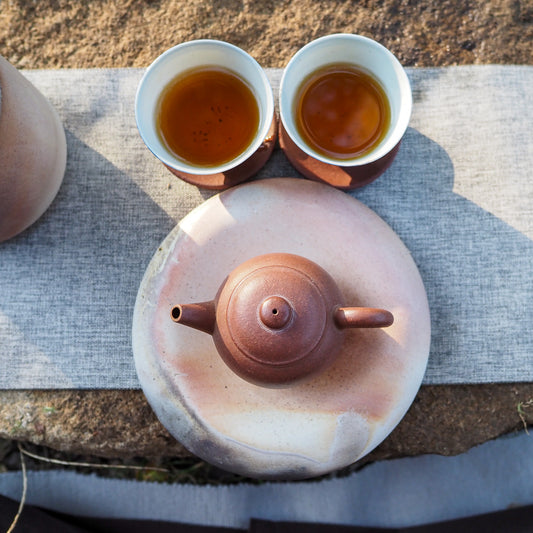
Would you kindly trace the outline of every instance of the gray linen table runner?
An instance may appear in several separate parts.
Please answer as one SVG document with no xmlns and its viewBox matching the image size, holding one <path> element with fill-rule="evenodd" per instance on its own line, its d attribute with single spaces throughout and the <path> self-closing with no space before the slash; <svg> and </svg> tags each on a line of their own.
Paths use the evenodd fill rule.
<svg viewBox="0 0 533 533">
<path fill-rule="evenodd" d="M 533 381 L 533 66 L 483 66 L 408 69 L 414 96 L 413 116 L 399 153 L 391 168 L 373 184 L 350 193 L 382 216 L 410 249 L 426 286 L 432 317 L 432 344 L 424 384 L 437 384 Z M 161 241 L 184 215 L 213 194 L 175 179 L 149 152 L 138 135 L 134 117 L 134 96 L 144 69 L 22 71 L 57 108 L 67 133 L 68 157 L 65 180 L 52 206 L 34 226 L 0 246 L 0 388 L 139 388 L 131 352 L 131 321 L 137 290 L 145 270 Z M 299 176 L 279 149 L 256 178 Z M 281 70 L 266 70 L 277 96 Z"/>
</svg>

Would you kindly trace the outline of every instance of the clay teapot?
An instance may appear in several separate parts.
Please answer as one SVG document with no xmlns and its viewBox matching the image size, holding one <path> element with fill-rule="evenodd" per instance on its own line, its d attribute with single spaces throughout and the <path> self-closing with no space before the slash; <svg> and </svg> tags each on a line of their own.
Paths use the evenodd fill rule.
<svg viewBox="0 0 533 533">
<path fill-rule="evenodd" d="M 274 253 L 255 257 L 243 263 L 230 273 L 221 286 L 213 301 L 173 306 L 170 317 L 176 323 L 186 325 L 211 334 L 218 352 L 227 365 L 238 375 L 250 382 L 265 386 L 280 386 L 289 385 L 315 375 L 324 370 L 333 362 L 343 343 L 346 328 L 378 328 L 390 326 L 394 319 L 388 310 L 363 307 L 345 307 L 342 295 L 335 281 L 323 268 L 308 259 L 294 254 Z"/>
</svg>

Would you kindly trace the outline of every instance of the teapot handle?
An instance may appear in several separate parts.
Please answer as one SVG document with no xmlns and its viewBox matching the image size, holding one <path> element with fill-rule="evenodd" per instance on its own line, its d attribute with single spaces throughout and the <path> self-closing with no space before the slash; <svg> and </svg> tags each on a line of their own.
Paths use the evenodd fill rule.
<svg viewBox="0 0 533 533">
<path fill-rule="evenodd" d="M 387 327 L 393 324 L 394 320 L 393 314 L 384 309 L 360 307 L 337 307 L 334 313 L 334 321 L 339 328 L 376 328 Z"/>
</svg>

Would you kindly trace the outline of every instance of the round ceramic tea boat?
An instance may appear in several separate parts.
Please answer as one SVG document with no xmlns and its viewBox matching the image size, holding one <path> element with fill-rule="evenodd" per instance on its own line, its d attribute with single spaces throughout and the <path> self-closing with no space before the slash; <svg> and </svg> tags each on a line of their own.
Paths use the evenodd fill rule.
<svg viewBox="0 0 533 533">
<path fill-rule="evenodd" d="M 0 56 L 0 243 L 18 234 L 35 222 L 47 209 L 56 195 L 62 182 L 66 165 L 66 140 L 63 126 L 56 111 L 44 96 L 14 67 L 6 60 Z"/>
<path fill-rule="evenodd" d="M 421 383 L 429 356 L 430 320 L 425 288 L 410 254 L 393 230 L 375 213 L 349 195 L 322 184 L 301 179 L 279 178 L 251 182 L 215 195 L 187 215 L 161 244 L 149 265 L 138 292 L 133 319 L 133 351 L 139 380 L 150 405 L 169 432 L 194 454 L 223 469 L 262 479 L 298 479 L 316 476 L 350 465 L 374 449 L 394 428 L 410 406 Z"/>
</svg>

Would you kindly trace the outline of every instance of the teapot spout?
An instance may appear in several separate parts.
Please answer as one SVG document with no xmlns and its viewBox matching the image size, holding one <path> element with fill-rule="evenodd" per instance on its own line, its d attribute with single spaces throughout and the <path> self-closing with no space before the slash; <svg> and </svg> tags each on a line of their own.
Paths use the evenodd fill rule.
<svg viewBox="0 0 533 533">
<path fill-rule="evenodd" d="M 393 324 L 394 320 L 392 313 L 383 309 L 360 307 L 338 307 L 334 313 L 334 321 L 339 328 L 378 328 L 387 327 Z"/>
<path fill-rule="evenodd" d="M 204 332 L 206 333 L 213 334 L 215 326 L 216 314 L 214 301 L 213 301 L 190 304 L 176 305 L 171 309 L 171 319 L 176 323 L 182 324 Z"/>
</svg>

